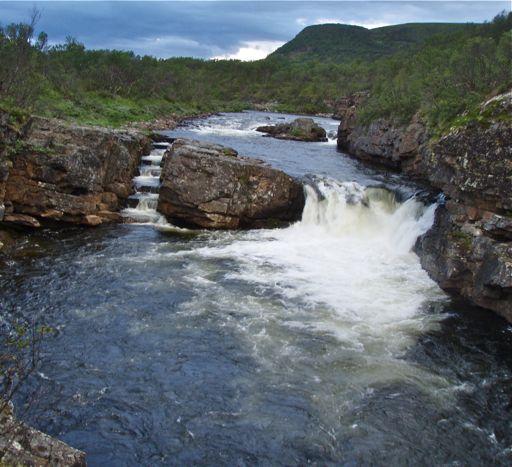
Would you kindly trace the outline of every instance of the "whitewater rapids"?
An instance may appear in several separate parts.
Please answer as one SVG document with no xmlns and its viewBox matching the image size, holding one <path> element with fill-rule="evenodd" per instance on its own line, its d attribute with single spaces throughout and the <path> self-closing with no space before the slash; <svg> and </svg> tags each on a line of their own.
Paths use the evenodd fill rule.
<svg viewBox="0 0 512 467">
<path fill-rule="evenodd" d="M 253 231 L 238 235 L 236 239 L 199 249 L 185 254 L 205 258 L 229 259 L 236 261 L 236 267 L 226 275 L 227 279 L 240 281 L 260 287 L 263 295 L 279 295 L 284 303 L 292 304 L 287 308 L 308 312 L 307 325 L 298 318 L 291 325 L 312 326 L 322 331 L 331 333 L 347 345 L 364 351 L 385 352 L 397 355 L 412 342 L 413 336 L 434 324 L 438 317 L 424 313 L 423 304 L 444 299 L 444 295 L 422 269 L 418 258 L 411 250 L 418 236 L 426 232 L 432 224 L 436 205 L 426 206 L 413 198 L 400 203 L 392 192 L 379 188 L 366 188 L 354 182 L 342 183 L 326 178 L 316 181 L 316 186 L 306 185 L 306 202 L 301 221 L 285 229 Z"/>
</svg>

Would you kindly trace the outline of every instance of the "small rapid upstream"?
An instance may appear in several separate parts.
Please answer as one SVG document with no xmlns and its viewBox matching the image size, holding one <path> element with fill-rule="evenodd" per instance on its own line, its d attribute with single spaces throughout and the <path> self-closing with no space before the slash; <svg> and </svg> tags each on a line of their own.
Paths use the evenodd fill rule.
<svg viewBox="0 0 512 467">
<path fill-rule="evenodd" d="M 163 226 L 167 224 L 165 218 L 157 212 L 157 208 L 160 184 L 161 167 L 164 154 L 169 148 L 170 144 L 165 142 L 163 143 L 154 143 L 152 151 L 148 154 L 142 157 L 138 175 L 134 178 L 133 183 L 135 193 L 129 197 L 128 203 L 130 207 L 124 209 L 122 213 L 125 217 L 142 224 L 151 224 Z"/>
<path fill-rule="evenodd" d="M 127 215 L 143 214 L 138 224 L 41 233 L 14 259 L 0 268 L 3 305 L 8 312 L 37 316 L 57 331 L 45 342 L 42 366 L 18 401 L 21 408 L 28 399 L 29 389 L 38 389 L 37 402 L 28 413 L 27 421 L 87 452 L 90 465 L 300 465 L 308 463 L 362 465 L 509 465 L 512 460 L 512 328 L 497 317 L 448 298 L 421 268 L 412 248 L 417 238 L 431 226 L 436 206 L 423 204 L 414 194 L 420 189 L 397 176 L 367 169 L 336 151 L 334 139 L 324 143 L 300 143 L 266 138 L 255 131 L 256 126 L 291 119 L 295 116 L 248 112 L 216 116 L 186 125 L 168 134 L 221 143 L 305 178 L 306 204 L 301 221 L 287 228 L 238 232 L 193 232 L 182 229 L 154 229 L 161 223 L 155 209 L 160 152 L 148 156 L 137 183 L 140 189 Z M 317 119 L 333 135 L 337 121 Z"/>
</svg>

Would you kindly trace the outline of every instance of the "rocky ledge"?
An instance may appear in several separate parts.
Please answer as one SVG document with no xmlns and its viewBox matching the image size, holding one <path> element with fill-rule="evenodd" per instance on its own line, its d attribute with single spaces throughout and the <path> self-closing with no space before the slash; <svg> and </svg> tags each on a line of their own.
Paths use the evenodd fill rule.
<svg viewBox="0 0 512 467">
<path fill-rule="evenodd" d="M 0 465 L 11 466 L 61 466 L 80 467 L 86 465 L 86 457 L 84 452 L 77 450 L 60 441 L 53 438 L 18 421 L 13 415 L 12 405 L 8 404 L 0 414 L 0 425 L 2 432 L 0 436 Z"/>
<path fill-rule="evenodd" d="M 459 294 L 480 306 L 494 311 L 512 322 L 512 118 L 512 91 L 489 100 L 480 107 L 478 114 L 466 124 L 452 130 L 442 138 L 435 140 L 429 136 L 425 125 L 416 117 L 407 125 L 397 126 L 386 120 L 378 120 L 367 126 L 357 125 L 357 109 L 368 95 L 362 94 L 343 100 L 337 113 L 341 121 L 338 132 L 338 147 L 352 156 L 367 162 L 398 170 L 414 178 L 423 180 L 446 195 L 446 203 L 438 208 L 433 228 L 419 239 L 416 248 L 423 267 L 443 289 Z"/>
<path fill-rule="evenodd" d="M 20 120 L 0 110 L 0 133 L 2 137 L 0 148 L 0 221 L 9 224 L 16 224 L 28 227 L 39 227 L 43 222 L 54 221 L 91 225 L 120 220 L 118 211 L 132 191 L 132 179 L 137 169 L 141 155 L 149 146 L 150 141 L 143 133 L 136 131 L 124 131 L 72 125 L 61 121 L 34 117 Z"/>
<path fill-rule="evenodd" d="M 258 127 L 256 131 L 268 134 L 268 135 L 278 139 L 312 142 L 318 142 L 327 141 L 326 131 L 310 118 L 298 118 L 290 123 L 285 123 L 276 125 L 262 126 Z"/>
<path fill-rule="evenodd" d="M 300 219 L 305 201 L 302 184 L 284 173 L 251 159 L 240 157 L 234 149 L 185 139 L 178 139 L 164 157 L 159 200 L 157 209 L 173 224 L 186 227 L 216 229 L 260 228 L 282 226 Z"/>
</svg>

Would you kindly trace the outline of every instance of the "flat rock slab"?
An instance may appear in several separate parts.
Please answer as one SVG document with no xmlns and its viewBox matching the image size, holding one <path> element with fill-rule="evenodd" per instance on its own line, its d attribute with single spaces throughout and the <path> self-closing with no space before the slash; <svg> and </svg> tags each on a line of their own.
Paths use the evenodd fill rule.
<svg viewBox="0 0 512 467">
<path fill-rule="evenodd" d="M 302 184 L 282 171 L 263 165 L 259 162 L 238 156 L 235 150 L 221 146 L 190 140 L 178 139 L 164 158 L 164 164 L 161 177 L 162 182 L 157 210 L 165 216 L 169 222 L 179 226 L 213 229 L 234 229 L 267 228 L 283 226 L 300 219 L 305 201 Z"/>
</svg>

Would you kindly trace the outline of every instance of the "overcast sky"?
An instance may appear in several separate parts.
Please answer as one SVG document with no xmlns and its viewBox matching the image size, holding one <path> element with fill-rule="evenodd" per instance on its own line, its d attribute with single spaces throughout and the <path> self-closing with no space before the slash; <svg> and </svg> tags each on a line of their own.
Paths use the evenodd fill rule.
<svg viewBox="0 0 512 467">
<path fill-rule="evenodd" d="M 133 51 L 138 54 L 147 54 L 163 58 L 174 56 L 189 56 L 205 58 L 236 58 L 244 60 L 252 60 L 262 58 L 285 42 L 291 39 L 307 25 L 326 23 L 342 23 L 358 25 L 370 28 L 409 22 L 480 22 L 490 19 L 502 10 L 510 11 L 510 1 L 389 1 L 385 2 L 351 1 L 298 2 L 294 1 L 207 1 L 154 2 L 144 1 L 120 2 L 90 2 L 64 1 L 42 2 L 0 1 L 0 24 L 27 20 L 34 5 L 43 13 L 37 29 L 46 31 L 52 44 L 64 42 L 66 36 L 72 36 L 90 48 L 112 48 Z"/>
</svg>

